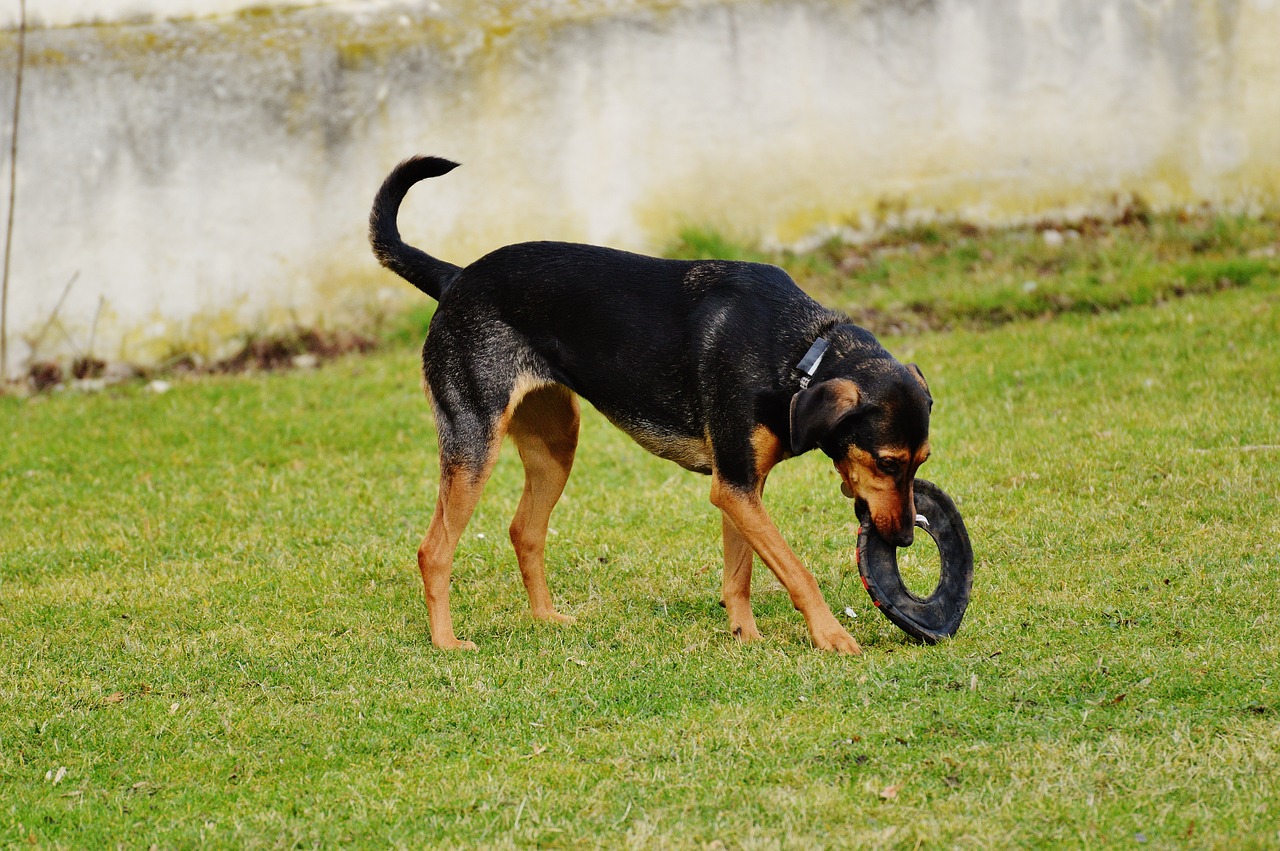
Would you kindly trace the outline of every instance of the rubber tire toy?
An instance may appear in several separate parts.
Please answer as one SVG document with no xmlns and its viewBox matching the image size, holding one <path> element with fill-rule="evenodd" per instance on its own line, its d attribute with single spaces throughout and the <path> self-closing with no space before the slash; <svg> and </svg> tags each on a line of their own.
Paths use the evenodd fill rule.
<svg viewBox="0 0 1280 851">
<path fill-rule="evenodd" d="M 931 645 L 956 635 L 969 603 L 973 577 L 973 556 L 970 541 L 961 516 L 950 497 L 935 484 L 917 478 L 913 483 L 917 515 L 922 515 L 927 525 L 917 522 L 930 536 L 938 547 L 941 565 L 939 581 L 929 597 L 920 598 L 907 589 L 901 578 L 897 563 L 896 548 L 880 537 L 867 517 L 862 517 L 857 546 L 857 563 L 863 584 L 875 604 L 886 618 L 915 639 Z"/>
</svg>

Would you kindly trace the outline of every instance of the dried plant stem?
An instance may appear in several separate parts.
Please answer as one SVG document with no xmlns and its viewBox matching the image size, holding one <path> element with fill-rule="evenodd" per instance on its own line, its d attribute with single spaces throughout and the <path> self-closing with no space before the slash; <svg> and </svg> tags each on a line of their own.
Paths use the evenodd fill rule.
<svg viewBox="0 0 1280 851">
<path fill-rule="evenodd" d="M 38 335 L 34 339 L 29 341 L 34 357 L 37 355 L 47 333 L 57 319 L 58 314 L 70 291 L 79 276 L 80 272 L 76 270 L 69 279 L 59 299 Z M 63 329 L 64 336 L 70 341 L 70 338 Z"/>
<path fill-rule="evenodd" d="M 3 271 L 0 281 L 0 385 L 8 379 L 8 353 L 7 312 L 16 194 L 16 168 L 22 84 L 25 60 L 26 0 L 19 0 L 19 18 L 18 47 L 10 154 L 10 180 Z"/>
</svg>

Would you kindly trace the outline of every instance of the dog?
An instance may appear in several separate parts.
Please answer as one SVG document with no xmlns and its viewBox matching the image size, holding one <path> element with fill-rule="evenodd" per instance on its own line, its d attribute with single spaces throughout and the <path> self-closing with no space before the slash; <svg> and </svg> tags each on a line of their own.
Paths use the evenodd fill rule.
<svg viewBox="0 0 1280 851">
<path fill-rule="evenodd" d="M 449 173 L 458 164 L 442 158 L 416 156 L 396 165 L 377 193 L 370 216 L 370 242 L 380 263 L 438 302 L 423 348 L 424 385 L 435 413 L 440 453 L 439 498 L 418 554 L 433 644 L 444 649 L 476 649 L 455 635 L 449 603 L 453 556 L 506 436 L 513 437 L 526 474 L 523 493 L 509 531 L 534 619 L 570 622 L 552 603 L 545 576 L 544 550 L 550 515 L 564 488 L 576 454 L 582 397 L 647 451 L 711 478 L 710 502 L 721 510 L 724 559 L 722 599 L 732 635 L 745 643 L 761 638 L 749 602 L 753 552 L 775 573 L 804 619 L 816 648 L 856 655 L 861 647 L 834 617 L 811 574 L 788 545 L 761 503 L 766 479 L 775 464 L 818 447 L 835 462 L 843 491 L 888 542 L 902 547 L 912 543 L 915 519 L 913 479 L 929 455 L 931 394 L 919 367 L 895 360 L 869 332 L 808 297 L 780 267 L 748 262 L 662 259 L 591 245 L 543 241 L 503 246 L 462 269 L 403 242 L 396 223 L 399 207 L 413 184 Z"/>
</svg>

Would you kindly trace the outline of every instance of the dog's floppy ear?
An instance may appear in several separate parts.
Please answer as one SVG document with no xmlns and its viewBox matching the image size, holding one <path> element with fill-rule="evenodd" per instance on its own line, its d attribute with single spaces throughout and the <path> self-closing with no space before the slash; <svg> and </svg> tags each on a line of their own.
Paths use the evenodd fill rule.
<svg viewBox="0 0 1280 851">
<path fill-rule="evenodd" d="M 799 455 L 812 449 L 844 419 L 858 407 L 861 396 L 858 386 L 850 379 L 838 378 L 825 381 L 800 391 L 793 395 L 790 407 L 790 438 L 792 454 Z"/>
</svg>

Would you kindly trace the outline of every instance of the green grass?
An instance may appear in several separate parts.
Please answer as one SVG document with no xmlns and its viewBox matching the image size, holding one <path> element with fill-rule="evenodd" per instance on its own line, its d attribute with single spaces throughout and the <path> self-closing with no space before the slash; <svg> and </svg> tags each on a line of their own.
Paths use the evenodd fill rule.
<svg viewBox="0 0 1280 851">
<path fill-rule="evenodd" d="M 1110 262 L 1121 309 L 1067 310 L 1055 319 L 954 320 L 955 330 L 886 338 L 891 350 L 922 365 L 935 394 L 933 458 L 921 472 L 958 498 L 978 559 L 973 602 L 959 638 L 938 647 L 915 647 L 873 609 L 853 570 L 854 519 L 829 463 L 814 454 L 778 468 L 765 501 L 835 608 L 852 607 L 862 658 L 816 653 L 781 587 L 758 565 L 754 600 L 765 643 L 740 647 L 729 637 L 719 598 L 719 528 L 705 479 L 648 456 L 588 411 L 576 470 L 553 521 L 548 555 L 552 593 L 574 627 L 532 623 L 505 532 L 521 486 L 518 459 L 507 449 L 458 553 L 453 610 L 459 633 L 481 645 L 476 655 L 432 651 L 413 555 L 434 503 L 434 437 L 411 343 L 309 372 L 181 379 L 162 396 L 132 384 L 94 395 L 59 393 L 0 403 L 0 844 L 15 847 L 464 847 L 1276 847 L 1280 842 L 1280 431 L 1280 288 L 1275 260 L 1245 257 L 1239 285 L 1187 297 L 1143 295 L 1148 282 L 1208 262 L 1216 276 L 1250 245 L 1232 233 L 1227 244 L 1183 253 L 1140 238 L 1110 261 L 1068 242 L 1072 257 L 1039 279 L 1054 293 Z M 968 317 L 984 286 L 1019 277 L 1045 246 L 1012 234 L 946 234 L 924 254 L 882 257 L 889 284 L 851 276 L 842 292 L 925 293 L 939 312 Z M 972 294 L 955 255 L 972 249 Z"/>
</svg>

